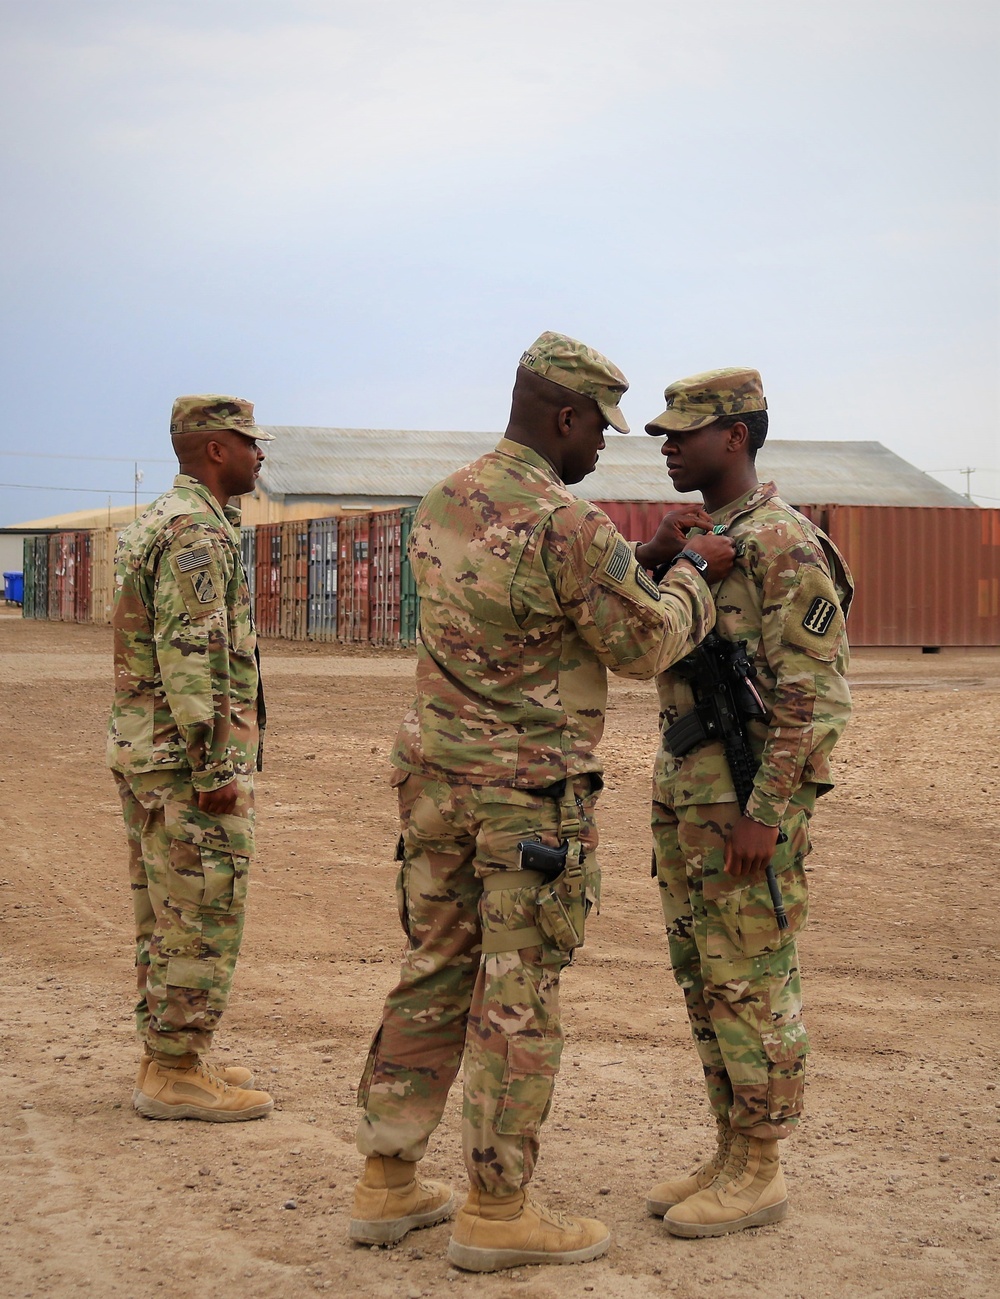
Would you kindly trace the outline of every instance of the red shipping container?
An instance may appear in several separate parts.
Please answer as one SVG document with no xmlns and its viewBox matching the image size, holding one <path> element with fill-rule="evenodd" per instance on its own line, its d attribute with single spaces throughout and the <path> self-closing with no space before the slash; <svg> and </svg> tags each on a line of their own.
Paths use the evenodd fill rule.
<svg viewBox="0 0 1000 1299">
<path fill-rule="evenodd" d="M 78 531 L 74 535 L 75 570 L 73 620 L 79 623 L 85 623 L 91 621 L 91 537 L 89 531 Z"/>
<path fill-rule="evenodd" d="M 284 521 L 281 525 L 281 552 L 280 635 L 285 639 L 301 640 L 306 638 L 308 605 L 309 525 L 309 520 Z"/>
<path fill-rule="evenodd" d="M 369 639 L 373 645 L 398 645 L 400 638 L 400 572 L 401 550 L 401 510 L 374 512 L 370 517 L 370 608 Z"/>
<path fill-rule="evenodd" d="M 343 517 L 338 532 L 338 639 L 346 643 L 366 643 L 369 639 L 370 615 L 370 514 Z"/>
<path fill-rule="evenodd" d="M 257 629 L 262 636 L 278 637 L 281 633 L 281 564 L 282 544 L 281 523 L 257 525 L 255 564 L 255 591 L 254 616 Z"/>
</svg>

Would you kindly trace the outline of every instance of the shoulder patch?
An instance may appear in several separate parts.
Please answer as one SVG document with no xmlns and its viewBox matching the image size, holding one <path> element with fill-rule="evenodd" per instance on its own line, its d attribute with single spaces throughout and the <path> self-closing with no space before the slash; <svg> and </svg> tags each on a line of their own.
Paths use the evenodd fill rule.
<svg viewBox="0 0 1000 1299">
<path fill-rule="evenodd" d="M 820 636 L 825 633 L 837 611 L 837 603 L 818 595 L 813 600 L 801 624 L 805 630 Z"/>
<path fill-rule="evenodd" d="M 846 620 L 830 576 L 819 566 L 807 566 L 790 596 L 782 616 L 782 641 L 802 650 L 811 657 L 828 662 L 835 658 L 843 640 Z"/>
<path fill-rule="evenodd" d="M 653 598 L 658 601 L 662 599 L 662 593 L 657 585 L 638 561 L 636 565 L 635 579 L 639 586 L 643 589 Z"/>
<path fill-rule="evenodd" d="M 598 583 L 616 590 L 642 606 L 650 608 L 661 601 L 662 595 L 659 589 L 635 558 L 634 547 L 624 540 L 616 531 L 611 531 L 608 536 L 605 550 L 599 561 L 594 575 Z"/>
<path fill-rule="evenodd" d="M 211 563 L 211 554 L 207 545 L 201 545 L 182 552 L 177 557 L 177 569 L 182 572 L 189 572 L 209 567 Z"/>
</svg>

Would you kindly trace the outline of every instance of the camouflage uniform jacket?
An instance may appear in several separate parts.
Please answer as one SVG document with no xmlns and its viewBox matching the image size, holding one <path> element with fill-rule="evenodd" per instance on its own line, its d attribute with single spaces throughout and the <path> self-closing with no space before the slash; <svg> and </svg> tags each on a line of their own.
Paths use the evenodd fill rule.
<svg viewBox="0 0 1000 1299">
<path fill-rule="evenodd" d="M 174 768 L 190 770 L 193 787 L 199 792 L 211 791 L 254 769 L 259 742 L 258 709 L 260 687 L 249 592 L 240 556 L 238 509 L 220 506 L 207 487 L 191 476 L 177 475 L 173 486 L 122 532 L 116 556 L 116 594 L 113 614 L 115 693 L 108 734 L 108 766 L 125 774 Z"/>
<path fill-rule="evenodd" d="M 778 825 L 789 801 L 804 784 L 813 784 L 820 795 L 833 787 L 828 758 L 851 713 L 851 698 L 845 675 L 849 659 L 844 619 L 854 590 L 851 575 L 836 547 L 818 528 L 779 498 L 773 483 L 767 483 L 712 515 L 715 525 L 724 525 L 737 546 L 737 565 L 715 591 L 719 634 L 729 640 L 746 640 L 748 655 L 757 668 L 757 688 L 769 713 L 769 721 L 750 724 L 751 744 L 761 763 L 746 813 L 764 824 Z M 709 742 L 676 759 L 661 744 L 654 773 L 654 799 L 671 807 L 736 800 L 720 742 Z M 669 670 L 656 678 L 664 728 L 693 709 L 691 687 Z"/>
<path fill-rule="evenodd" d="M 404 719 L 391 761 L 400 769 L 473 785 L 541 789 L 569 777 L 602 770 L 593 752 L 604 730 L 608 671 L 644 680 L 691 650 L 712 626 L 716 613 L 707 585 L 685 564 L 657 588 L 604 512 L 573 495 L 540 454 L 504 438 L 495 450 L 453 474 L 426 494 L 415 516 L 409 554 L 421 600 L 416 703 Z"/>
</svg>

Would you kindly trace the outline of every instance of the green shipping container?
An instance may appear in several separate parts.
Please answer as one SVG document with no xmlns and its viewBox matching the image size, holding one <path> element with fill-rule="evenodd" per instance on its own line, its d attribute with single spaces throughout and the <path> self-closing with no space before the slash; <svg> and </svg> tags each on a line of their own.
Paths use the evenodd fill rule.
<svg viewBox="0 0 1000 1299">
<path fill-rule="evenodd" d="M 405 644 L 416 644 L 419 626 L 419 602 L 414 575 L 409 560 L 409 540 L 412 529 L 416 508 L 411 506 L 401 509 L 400 609 L 400 643 Z"/>
<path fill-rule="evenodd" d="M 23 542 L 24 598 L 22 613 L 25 618 L 48 619 L 48 535 L 25 537 Z"/>
</svg>

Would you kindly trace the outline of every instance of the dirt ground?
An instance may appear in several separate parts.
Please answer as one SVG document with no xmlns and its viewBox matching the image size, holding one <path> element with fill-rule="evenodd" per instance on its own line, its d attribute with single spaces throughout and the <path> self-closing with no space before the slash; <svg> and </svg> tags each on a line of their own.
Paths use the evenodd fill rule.
<svg viewBox="0 0 1000 1299">
<path fill-rule="evenodd" d="M 604 750 L 608 787 L 602 801 L 603 912 L 563 984 L 567 1046 L 535 1184 L 554 1205 L 605 1219 L 614 1231 L 611 1253 L 592 1265 L 467 1276 L 445 1263 L 447 1225 L 411 1235 L 395 1250 L 369 1250 L 346 1242 L 351 1188 L 356 1173 L 354 1088 L 403 944 L 393 901 L 394 802 L 385 779 L 387 750 L 410 693 L 412 654 L 265 643 L 270 727 L 266 770 L 259 782 L 259 849 L 236 988 L 218 1042 L 223 1060 L 250 1064 L 278 1103 L 267 1120 L 239 1125 L 145 1122 L 129 1108 L 137 1051 L 133 1038 L 130 912 L 118 803 L 102 755 L 110 682 L 108 629 L 0 619 L 0 834 L 0 981 L 0 1291 L 6 1296 L 156 1296 L 261 1299 L 319 1292 L 386 1299 L 473 1294 L 491 1299 L 789 1296 L 996 1296 L 1000 1288 L 1000 1125 L 996 846 L 1000 824 L 996 653 L 856 653 L 856 717 L 836 755 L 838 788 L 820 805 L 811 860 L 812 919 L 801 946 L 811 1044 L 807 1118 L 784 1152 L 793 1205 L 785 1223 L 718 1240 L 678 1241 L 643 1213 L 645 1187 L 694 1161 L 710 1144 L 710 1120 L 649 877 L 648 776 L 656 723 L 652 686 L 615 683 Z M 463 1184 L 456 1095 L 425 1160 L 428 1173 Z"/>
</svg>

